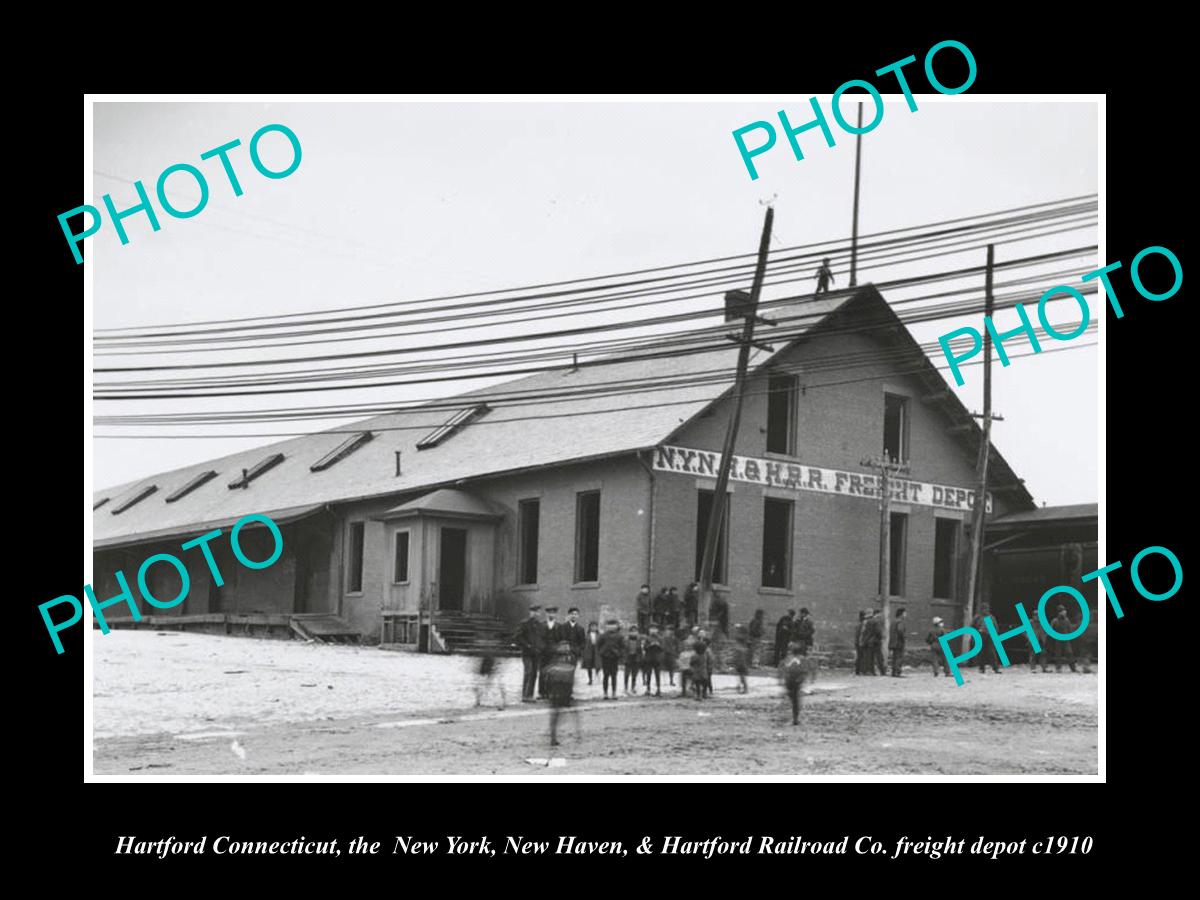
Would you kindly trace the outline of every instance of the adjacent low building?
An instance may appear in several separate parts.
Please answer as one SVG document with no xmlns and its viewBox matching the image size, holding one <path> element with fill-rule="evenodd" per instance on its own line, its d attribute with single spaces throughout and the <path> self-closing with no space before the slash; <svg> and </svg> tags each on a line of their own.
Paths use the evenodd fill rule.
<svg viewBox="0 0 1200 900">
<path fill-rule="evenodd" d="M 138 480 L 95 495 L 94 586 L 100 599 L 119 592 L 111 573 L 135 570 L 150 553 L 179 552 L 179 543 L 252 513 L 267 513 L 282 527 L 284 556 L 267 570 L 251 571 L 234 564 L 224 538 L 214 544 L 222 572 L 234 575 L 217 588 L 199 551 L 185 553 L 193 587 L 184 603 L 169 611 L 147 610 L 181 623 L 329 620 L 368 640 L 433 643 L 457 623 L 520 619 L 529 603 L 580 608 L 583 620 L 629 619 L 639 584 L 685 588 L 696 576 L 728 414 L 737 347 L 710 340 L 696 352 L 637 354 L 553 370 L 494 387 Z M 772 349 L 753 352 L 716 571 L 717 590 L 729 599 L 733 621 L 747 621 L 759 607 L 772 622 L 787 609 L 809 608 L 817 623 L 818 648 L 837 650 L 851 643 L 858 611 L 877 602 L 880 514 L 874 476 L 860 461 L 886 453 L 907 463 L 910 471 L 893 487 L 890 594 L 909 609 L 914 632 L 936 614 L 955 624 L 961 620 L 980 428 L 875 288 L 867 287 L 770 303 L 766 313 L 779 320 Z M 992 519 L 1035 511 L 1031 496 L 1000 455 L 993 450 L 989 507 Z M 157 596 L 174 597 L 180 585 L 170 566 L 156 566 L 150 587 Z M 270 555 L 266 529 L 248 529 L 248 555 Z"/>
</svg>

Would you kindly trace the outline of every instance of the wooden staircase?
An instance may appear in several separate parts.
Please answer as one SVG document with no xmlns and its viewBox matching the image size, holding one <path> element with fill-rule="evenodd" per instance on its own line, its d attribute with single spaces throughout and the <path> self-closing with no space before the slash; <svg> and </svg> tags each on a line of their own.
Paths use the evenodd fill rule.
<svg viewBox="0 0 1200 900">
<path fill-rule="evenodd" d="M 440 611 L 434 614 L 434 625 L 449 652 L 458 654 L 477 655 L 489 649 L 498 656 L 518 656 L 519 652 L 510 645 L 515 627 L 500 619 L 486 614 Z"/>
</svg>

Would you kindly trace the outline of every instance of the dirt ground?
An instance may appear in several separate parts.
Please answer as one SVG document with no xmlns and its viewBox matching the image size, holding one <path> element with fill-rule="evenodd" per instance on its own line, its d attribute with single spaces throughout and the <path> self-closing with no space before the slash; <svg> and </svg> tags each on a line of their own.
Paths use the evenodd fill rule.
<svg viewBox="0 0 1200 900">
<path fill-rule="evenodd" d="M 496 691 L 483 708 L 475 708 L 470 659 L 289 642 L 144 631 L 95 635 L 94 770 L 97 775 L 186 777 L 190 775 L 379 775 L 421 777 L 492 775 L 559 777 L 575 775 L 896 774 L 1094 774 L 1097 770 L 1097 674 L 1032 674 L 1024 667 L 981 676 L 973 670 L 962 687 L 925 669 L 906 669 L 904 678 L 856 677 L 848 670 L 821 672 L 805 698 L 800 727 L 792 727 L 781 689 L 769 674 L 752 677 L 749 694 L 737 694 L 733 676 L 716 676 L 714 697 L 704 701 L 680 699 L 663 678 L 663 698 L 626 696 L 606 703 L 581 671 L 577 678 L 578 716 L 564 716 L 558 748 L 549 747 L 547 705 L 519 703 L 520 662 L 511 659 L 501 672 L 509 703 L 502 711 Z"/>
</svg>

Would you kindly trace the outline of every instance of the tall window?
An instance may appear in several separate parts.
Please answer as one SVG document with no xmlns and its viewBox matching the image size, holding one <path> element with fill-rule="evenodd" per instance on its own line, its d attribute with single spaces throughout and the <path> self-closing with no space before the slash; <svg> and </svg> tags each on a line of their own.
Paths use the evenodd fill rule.
<svg viewBox="0 0 1200 900">
<path fill-rule="evenodd" d="M 599 533 L 600 529 L 600 491 L 594 491 L 577 493 L 575 583 L 598 582 Z"/>
<path fill-rule="evenodd" d="M 762 587 L 785 588 L 790 587 L 793 505 L 793 501 L 766 497 L 764 501 L 762 569 Z"/>
<path fill-rule="evenodd" d="M 904 461 L 909 459 L 908 434 L 908 398 L 885 393 L 885 404 L 883 450 L 892 459 Z"/>
<path fill-rule="evenodd" d="M 908 515 L 901 513 L 892 513 L 890 517 L 890 582 L 889 591 L 892 596 L 905 596 L 905 567 L 907 543 L 907 527 Z"/>
<path fill-rule="evenodd" d="M 933 596 L 939 599 L 955 599 L 955 569 L 959 524 L 956 520 L 944 518 L 935 518 L 935 540 Z"/>
<path fill-rule="evenodd" d="M 352 593 L 362 592 L 363 586 L 364 522 L 350 522 L 349 531 L 347 569 L 348 581 L 347 590 Z"/>
<path fill-rule="evenodd" d="M 767 451 L 789 455 L 795 453 L 794 440 L 794 415 L 797 378 L 793 375 L 784 375 L 774 374 L 769 377 L 768 386 L 767 415 Z"/>
<path fill-rule="evenodd" d="M 518 505 L 518 583 L 525 585 L 537 585 L 538 577 L 537 565 L 538 561 L 539 539 L 540 501 L 536 499 L 520 501 Z"/>
<path fill-rule="evenodd" d="M 395 536 L 394 565 L 394 583 L 407 583 L 409 579 L 409 551 L 410 531 L 398 531 Z"/>
<path fill-rule="evenodd" d="M 695 579 L 700 580 L 706 535 L 713 502 L 714 491 L 702 489 L 698 491 L 696 541 Z M 726 584 L 727 568 L 727 549 L 729 505 L 727 501 L 724 506 L 723 515 L 718 535 L 712 578 L 714 584 Z"/>
</svg>

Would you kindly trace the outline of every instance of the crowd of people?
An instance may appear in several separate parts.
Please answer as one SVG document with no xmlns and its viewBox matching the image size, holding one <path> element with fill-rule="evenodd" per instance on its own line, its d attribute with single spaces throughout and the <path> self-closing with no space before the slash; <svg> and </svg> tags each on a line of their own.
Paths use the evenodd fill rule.
<svg viewBox="0 0 1200 900">
<path fill-rule="evenodd" d="M 561 711 L 571 706 L 577 668 L 586 672 L 589 686 L 600 677 L 604 702 L 635 695 L 662 697 L 664 674 L 668 689 L 678 687 L 678 696 L 702 700 L 711 696 L 713 671 L 726 661 L 738 677 L 737 691 L 748 692 L 748 671 L 763 665 L 766 626 L 764 610 L 758 609 L 749 623 L 735 625 L 730 635 L 728 603 L 718 594 L 712 600 L 702 626 L 699 613 L 699 582 L 693 582 L 681 596 L 676 587 L 664 587 L 654 597 L 648 584 L 643 584 L 634 600 L 636 622 L 624 626 L 617 618 L 580 625 L 578 608 L 570 608 L 564 621 L 558 621 L 558 607 L 529 606 L 528 617 L 518 628 L 512 642 L 520 651 L 523 665 L 522 702 L 550 701 L 552 743 L 557 745 L 557 723 Z M 787 611 L 776 623 L 771 658 L 791 701 L 794 725 L 798 722 L 801 687 L 813 668 L 808 656 L 815 642 L 815 625 L 808 608 Z M 884 661 L 884 617 L 880 609 L 861 610 L 855 639 L 855 674 L 901 677 L 907 642 L 907 612 L 903 607 L 895 610 L 887 642 L 890 658 Z M 1053 662 L 1059 672 L 1064 662 L 1077 672 L 1071 643 L 1050 639 L 1040 630 L 1038 651 L 1030 641 L 1030 669 Z M 934 676 L 951 673 L 939 639 L 948 633 L 944 620 L 935 616 L 924 641 L 930 649 Z M 997 674 L 1001 670 L 992 642 L 987 640 L 976 658 L 981 673 L 990 665 Z M 1062 605 L 1051 624 L 1058 633 L 1070 633 L 1075 628 Z M 972 624 L 984 634 L 990 610 L 984 603 Z M 480 675 L 492 680 L 494 659 L 481 661 Z"/>
<path fill-rule="evenodd" d="M 577 607 L 568 608 L 566 620 L 558 620 L 558 607 L 532 605 L 513 637 L 513 645 L 520 651 L 523 669 L 521 702 L 549 701 L 551 709 L 551 744 L 557 745 L 558 718 L 572 703 L 576 668 L 586 671 L 589 686 L 599 677 L 605 702 L 636 695 L 662 697 L 664 675 L 668 689 L 678 688 L 678 696 L 704 700 L 713 694 L 712 676 L 721 661 L 727 661 L 738 677 L 737 690 L 747 694 L 749 669 L 764 665 L 765 612 L 759 609 L 748 624 L 737 624 L 730 634 L 728 602 L 718 595 L 711 600 L 702 626 L 699 613 L 700 597 L 699 582 L 693 582 L 681 596 L 676 587 L 665 587 L 652 597 L 649 585 L 643 584 L 634 600 L 635 620 L 626 627 L 616 618 L 581 626 Z M 792 610 L 776 624 L 772 659 L 792 703 L 794 724 L 798 724 L 801 686 L 811 669 L 806 659 L 814 641 L 815 628 L 808 609 L 801 609 L 798 615 Z M 477 706 L 495 675 L 495 660 L 487 656 L 480 663 Z"/>
</svg>

